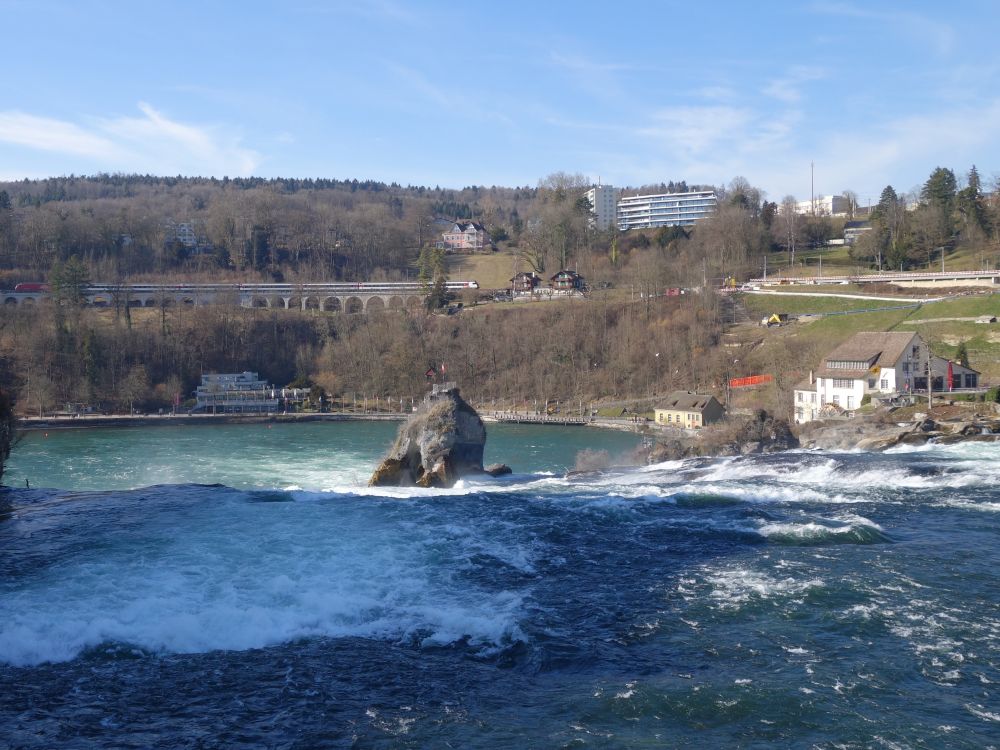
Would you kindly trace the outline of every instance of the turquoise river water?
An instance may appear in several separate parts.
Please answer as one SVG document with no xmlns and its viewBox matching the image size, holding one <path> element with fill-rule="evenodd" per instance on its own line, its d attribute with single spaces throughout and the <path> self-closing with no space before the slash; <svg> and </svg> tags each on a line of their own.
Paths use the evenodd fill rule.
<svg viewBox="0 0 1000 750">
<path fill-rule="evenodd" d="M 329 423 L 34 432 L 16 449 L 0 498 L 0 748 L 207 748 L 980 748 L 1000 746 L 1000 445 L 980 443 L 878 454 L 799 452 L 763 457 L 705 459 L 569 474 L 583 449 L 607 451 L 612 463 L 623 463 L 639 444 L 636 435 L 588 428 L 490 425 L 487 460 L 511 464 L 513 476 L 465 480 L 449 491 L 368 489 L 364 484 L 397 429 L 394 423 Z"/>
</svg>

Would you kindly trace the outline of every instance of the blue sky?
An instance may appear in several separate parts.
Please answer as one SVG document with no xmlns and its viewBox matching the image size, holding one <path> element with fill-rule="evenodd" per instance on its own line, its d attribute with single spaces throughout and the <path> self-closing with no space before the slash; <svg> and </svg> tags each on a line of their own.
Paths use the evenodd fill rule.
<svg viewBox="0 0 1000 750">
<path fill-rule="evenodd" d="M 904 192 L 920 185 L 936 165 L 951 167 L 962 178 L 974 162 L 988 184 L 1000 171 L 1000 56 L 995 54 L 1000 2 L 955 2 L 601 2 L 409 3 L 392 0 L 249 2 L 50 2 L 46 0 L 0 0 L 0 179 L 99 172 L 364 178 L 428 185 L 532 185 L 553 171 L 578 172 L 617 186 L 676 180 L 719 185 L 740 174 L 778 201 L 786 195 L 810 196 L 810 161 L 815 162 L 817 194 L 853 189 L 866 201 L 890 183 Z"/>
</svg>

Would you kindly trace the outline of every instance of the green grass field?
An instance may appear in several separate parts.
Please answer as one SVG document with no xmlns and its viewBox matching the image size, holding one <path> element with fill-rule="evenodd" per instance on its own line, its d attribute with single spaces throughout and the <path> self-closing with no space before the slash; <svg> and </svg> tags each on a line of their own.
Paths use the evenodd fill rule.
<svg viewBox="0 0 1000 750">
<path fill-rule="evenodd" d="M 516 271 L 527 270 L 522 264 L 518 265 L 516 256 L 509 251 L 499 251 L 488 254 L 462 255 L 448 255 L 448 277 L 454 280 L 474 280 L 478 282 L 481 289 L 494 289 L 505 288 L 509 286 L 509 280 Z"/>
<path fill-rule="evenodd" d="M 796 335 L 827 342 L 831 348 L 857 332 L 898 330 L 918 332 L 939 356 L 953 357 L 960 342 L 965 342 L 970 356 L 970 365 L 983 373 L 989 382 L 1000 382 L 1000 324 L 978 324 L 972 319 L 987 315 L 1000 316 L 1000 294 L 963 297 L 924 304 L 912 309 L 885 310 L 839 315 L 828 315 L 815 321 L 793 324 Z M 744 295 L 744 302 L 752 316 L 760 317 L 775 312 L 785 312 L 793 314 L 825 313 L 893 306 L 898 303 L 818 297 L 803 294 L 795 297 L 760 295 Z M 970 320 L 940 320 L 944 318 L 966 318 Z"/>
<path fill-rule="evenodd" d="M 897 302 L 889 301 L 849 299 L 830 297 L 819 297 L 806 294 L 770 295 L 746 294 L 743 299 L 745 305 L 752 317 L 759 318 L 772 313 L 807 314 L 816 314 L 854 310 L 869 310 L 874 308 L 891 307 L 908 303 L 904 301 Z"/>
<path fill-rule="evenodd" d="M 768 257 L 768 276 L 804 276 L 819 275 L 821 270 L 824 275 L 855 274 L 876 273 L 875 269 L 870 267 L 868 263 L 852 259 L 849 253 L 850 249 L 847 245 L 827 248 L 806 249 L 796 252 L 794 266 L 789 266 L 787 253 L 782 252 L 770 253 Z M 944 265 L 945 271 L 972 270 L 1000 267 L 1000 247 L 994 245 L 978 248 L 961 247 L 945 255 Z M 918 271 L 941 271 L 941 256 L 933 253 L 928 262 L 921 263 L 909 270 Z"/>
</svg>

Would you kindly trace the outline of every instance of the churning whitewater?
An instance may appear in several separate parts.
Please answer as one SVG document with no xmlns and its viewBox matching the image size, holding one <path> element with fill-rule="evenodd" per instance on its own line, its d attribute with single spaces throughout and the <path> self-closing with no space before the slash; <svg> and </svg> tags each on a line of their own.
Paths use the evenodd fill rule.
<svg viewBox="0 0 1000 750">
<path fill-rule="evenodd" d="M 1000 591 L 994 574 L 1000 559 L 1000 447 L 980 443 L 878 454 L 801 452 L 761 457 L 702 459 L 599 472 L 570 472 L 576 452 L 589 446 L 622 457 L 636 447 L 635 436 L 573 428 L 491 428 L 488 458 L 514 465 L 513 477 L 462 482 L 450 491 L 368 489 L 363 484 L 393 429 L 383 425 L 302 425 L 34 434 L 20 447 L 9 475 L 45 489 L 7 489 L 0 497 L 0 722 L 10 746 L 465 747 L 785 746 L 790 747 L 986 747 L 1000 738 Z"/>
</svg>

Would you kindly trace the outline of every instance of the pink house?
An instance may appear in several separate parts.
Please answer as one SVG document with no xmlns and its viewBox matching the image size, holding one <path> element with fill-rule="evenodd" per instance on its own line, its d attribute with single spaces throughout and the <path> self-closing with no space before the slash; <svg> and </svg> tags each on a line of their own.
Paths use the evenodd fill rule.
<svg viewBox="0 0 1000 750">
<path fill-rule="evenodd" d="M 446 251 L 459 252 L 474 252 L 486 250 L 492 248 L 492 241 L 484 226 L 476 222 L 455 222 L 450 230 L 443 233 L 442 238 L 442 245 Z"/>
</svg>

